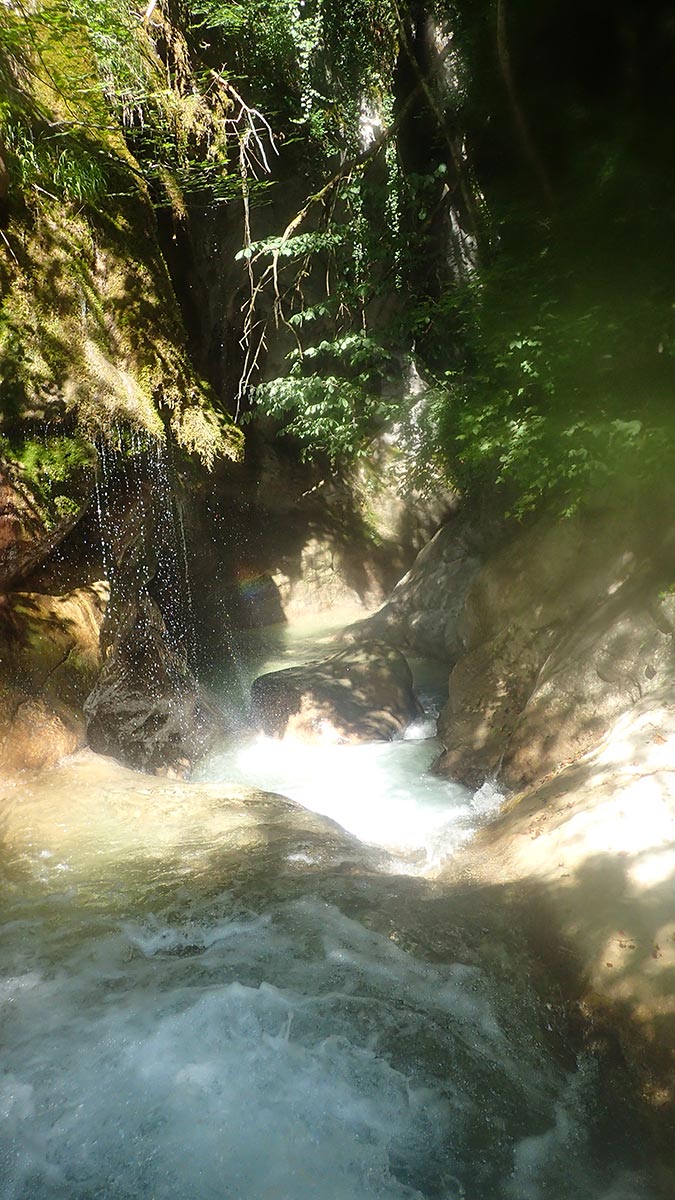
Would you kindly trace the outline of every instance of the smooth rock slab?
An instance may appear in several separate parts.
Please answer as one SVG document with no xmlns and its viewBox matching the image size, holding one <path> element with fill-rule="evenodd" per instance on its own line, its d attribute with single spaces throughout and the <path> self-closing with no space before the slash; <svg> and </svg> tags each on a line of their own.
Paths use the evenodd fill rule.
<svg viewBox="0 0 675 1200">
<path fill-rule="evenodd" d="M 414 694 L 410 669 L 401 652 L 380 642 L 370 642 L 339 653 L 325 660 L 260 676 L 254 682 L 252 688 L 252 716 L 257 726 L 269 735 L 277 737 L 291 735 L 308 742 L 354 743 L 390 740 L 403 732 L 407 725 L 422 713 Z"/>
<path fill-rule="evenodd" d="M 638 1081 L 644 1102 L 654 1118 L 674 1171 L 666 1195 L 674 1195 L 675 1165 L 672 1131 L 675 1125 L 675 690 L 671 679 L 617 718 L 593 750 L 543 784 L 517 795 L 449 868 L 459 879 L 472 878 L 490 889 L 517 889 L 526 921 L 543 956 L 573 985 L 589 1016 L 607 1022 L 618 1037 L 621 1050 Z"/>
<path fill-rule="evenodd" d="M 448 702 L 438 722 L 438 735 L 444 749 L 434 768 L 439 773 L 474 788 L 495 775 L 500 789 L 515 790 L 540 782 L 595 746 L 616 718 L 649 692 L 664 685 L 675 669 L 675 616 L 671 596 L 663 593 L 663 580 L 674 578 L 673 533 L 667 522 L 656 530 L 633 513 L 622 514 L 609 507 L 553 522 L 547 516 L 525 530 L 485 563 L 469 589 L 461 618 L 467 647 L 450 674 Z"/>
<path fill-rule="evenodd" d="M 386 603 L 378 612 L 348 627 L 344 637 L 351 642 L 362 642 L 374 637 L 422 656 L 440 659 L 453 665 L 466 649 L 462 626 L 463 613 L 467 594 L 481 566 L 482 544 L 480 533 L 470 517 L 460 511 L 451 516 L 449 520 L 421 550 L 409 571 L 397 584 Z"/>
<path fill-rule="evenodd" d="M 4 866 L 22 874 L 28 868 L 30 889 L 43 872 L 59 881 L 58 863 L 67 866 L 66 884 L 82 897 L 106 896 L 106 903 L 120 904 L 125 914 L 162 880 L 167 887 L 184 878 L 194 890 L 233 877 L 259 876 L 270 888 L 276 875 L 325 868 L 346 862 L 369 862 L 373 857 L 333 821 L 308 811 L 285 797 L 236 783 L 187 783 L 176 779 L 168 780 L 134 772 L 110 758 L 84 749 L 47 771 L 35 770 L 0 778 L 0 813 L 2 818 Z"/>
</svg>

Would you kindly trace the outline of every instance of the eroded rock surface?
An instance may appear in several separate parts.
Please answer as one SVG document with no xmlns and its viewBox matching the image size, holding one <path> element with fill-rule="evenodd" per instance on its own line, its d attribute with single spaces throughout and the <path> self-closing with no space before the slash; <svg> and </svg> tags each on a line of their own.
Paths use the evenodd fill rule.
<svg viewBox="0 0 675 1200">
<path fill-rule="evenodd" d="M 439 720 L 439 735 L 445 747 L 436 769 L 474 787 L 493 775 L 508 789 L 520 788 L 545 777 L 588 750 L 602 736 L 613 719 L 669 677 L 675 665 L 673 600 L 663 592 L 663 580 L 673 573 L 672 548 L 666 534 L 651 537 L 638 521 L 606 511 L 556 522 L 544 520 L 522 534 L 485 564 L 470 586 L 461 618 L 467 648 L 450 675 L 448 703 Z"/>
<path fill-rule="evenodd" d="M 50 512 L 48 521 L 47 503 L 14 468 L 0 459 L 0 592 L 21 589 L 36 567 L 59 545 L 76 523 L 88 504 L 88 489 L 82 485 L 76 502 L 69 497 L 74 512 L 58 520 L 56 511 Z"/>
<path fill-rule="evenodd" d="M 136 472 L 120 463 L 119 475 L 110 486 L 108 525 L 108 551 L 111 561 L 111 595 L 101 635 L 104 666 L 85 704 L 88 744 L 98 753 L 112 756 L 139 770 L 184 773 L 226 730 L 225 720 L 203 693 L 191 663 L 191 628 L 187 592 L 174 545 L 176 534 L 168 489 L 158 492 L 151 463 L 138 463 Z"/>
<path fill-rule="evenodd" d="M 50 765 L 85 744 L 84 701 L 93 685 L 101 665 L 99 635 L 107 598 L 107 585 L 100 583 L 55 596 L 32 592 L 7 593 L 0 601 L 0 769 L 15 769 Z"/>
<path fill-rule="evenodd" d="M 64 760 L 49 772 L 29 771 L 0 781 L 0 800 L 6 861 L 24 863 L 26 858 L 41 853 L 45 859 L 69 863 L 70 878 L 98 890 L 105 876 L 126 874 L 121 900 L 126 912 L 136 888 L 146 889 L 159 872 L 172 883 L 189 869 L 191 881 L 218 871 L 226 878 L 228 865 L 242 876 L 255 869 L 263 881 L 271 870 L 292 869 L 290 854 L 311 856 L 319 867 L 323 862 L 368 856 L 358 843 L 330 819 L 315 814 L 282 796 L 234 783 L 192 783 L 140 774 L 111 759 L 86 749 Z"/>
<path fill-rule="evenodd" d="M 519 716 L 501 763 L 500 778 L 507 789 L 518 789 L 546 773 L 579 758 L 596 744 L 614 719 L 664 686 L 664 681 L 675 679 L 675 596 L 659 596 L 655 590 L 629 600 L 626 607 L 602 604 L 554 647 L 539 674 L 536 685 Z"/>
<path fill-rule="evenodd" d="M 278 737 L 292 735 L 309 742 L 348 742 L 387 741 L 400 733 L 422 712 L 413 692 L 411 672 L 405 659 L 397 650 L 382 643 L 368 642 L 359 647 L 340 652 L 326 660 L 264 675 L 255 680 L 252 689 L 252 711 L 254 720 L 266 734 Z"/>
<path fill-rule="evenodd" d="M 98 753 L 110 755 L 135 768 L 148 771 L 184 771 L 226 731 L 225 718 L 207 701 L 187 665 L 185 656 L 170 646 L 162 616 L 156 604 L 146 595 L 141 594 L 129 612 L 100 675 L 84 706 L 88 745 Z"/>
<path fill-rule="evenodd" d="M 348 641 L 360 642 L 375 637 L 419 655 L 447 660 L 451 664 L 457 661 L 465 649 L 465 637 L 462 624 L 465 601 L 470 587 L 481 565 L 481 538 L 474 524 L 463 513 L 457 512 L 421 550 L 409 572 L 399 581 L 385 605 L 375 614 L 349 627 L 344 635 Z"/>
<path fill-rule="evenodd" d="M 608 1017 L 671 1150 L 675 1105 L 675 725 L 675 688 L 666 682 L 613 721 L 595 749 L 545 783 L 513 799 L 500 818 L 485 829 L 454 868 L 491 887 L 516 887 L 542 955 L 571 980 L 593 1019 Z"/>
</svg>

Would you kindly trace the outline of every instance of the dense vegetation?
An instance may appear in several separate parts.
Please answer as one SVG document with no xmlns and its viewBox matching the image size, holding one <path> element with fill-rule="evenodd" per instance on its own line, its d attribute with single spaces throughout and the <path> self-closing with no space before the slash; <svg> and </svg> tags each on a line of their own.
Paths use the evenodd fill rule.
<svg viewBox="0 0 675 1200">
<path fill-rule="evenodd" d="M 139 212 L 138 194 L 149 195 L 199 371 L 188 379 L 184 360 L 165 371 L 180 334 L 164 328 L 161 370 L 150 353 L 131 373 L 155 404 L 169 374 L 174 410 L 182 387 L 204 408 L 248 420 L 264 413 L 297 439 L 304 452 L 342 463 L 365 450 L 374 431 L 395 420 L 418 479 L 442 471 L 463 489 L 498 488 L 506 508 L 522 512 L 551 494 L 563 510 L 614 479 L 642 484 L 673 473 L 672 395 L 675 340 L 672 83 L 675 52 L 675 7 L 665 0 L 642 6 L 623 0 L 612 6 L 548 0 L 407 0 L 159 0 L 141 14 L 124 0 L 51 0 L 34 7 L 5 5 L 0 43 L 4 96 L 0 115 L 8 197 L 2 233 L 4 255 L 17 255 L 6 214 L 66 207 L 80 240 L 124 211 L 126 236 Z M 5 395 L 27 397 L 26 322 L 20 330 L 15 306 L 2 318 Z M 219 256 L 222 281 L 205 348 L 205 299 L 194 318 L 199 265 Z M 63 393 L 63 376 L 40 345 L 41 386 Z M 92 386 L 89 366 L 76 402 L 83 411 Z"/>
</svg>

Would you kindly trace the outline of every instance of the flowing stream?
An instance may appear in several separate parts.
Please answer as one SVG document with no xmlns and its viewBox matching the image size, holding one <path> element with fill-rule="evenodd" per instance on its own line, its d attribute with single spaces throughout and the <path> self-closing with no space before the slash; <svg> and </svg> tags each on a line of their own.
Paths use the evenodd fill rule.
<svg viewBox="0 0 675 1200">
<path fill-rule="evenodd" d="M 494 809 L 498 799 L 488 788 L 475 797 L 455 785 L 423 776 L 434 754 L 431 717 L 398 743 L 350 748 L 292 747 L 245 735 L 201 767 L 202 787 L 161 782 L 86 758 L 50 773 L 9 780 L 2 788 L 3 875 L 0 1114 L 0 1200 L 549 1200 L 647 1200 L 658 1195 L 650 1181 L 645 1145 L 620 1071 L 570 1037 L 564 1002 L 530 957 L 500 896 L 450 889 L 432 875 Z M 249 652 L 250 673 L 326 652 L 326 631 L 315 627 L 293 641 Z M 313 812 L 227 788 L 231 779 L 283 793 Z M 437 681 L 427 675 L 420 690 L 432 710 Z"/>
</svg>

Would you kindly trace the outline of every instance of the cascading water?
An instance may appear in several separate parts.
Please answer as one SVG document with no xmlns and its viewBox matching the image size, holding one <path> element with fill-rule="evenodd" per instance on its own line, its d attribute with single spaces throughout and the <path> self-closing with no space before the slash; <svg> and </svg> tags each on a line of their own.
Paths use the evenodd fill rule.
<svg viewBox="0 0 675 1200">
<path fill-rule="evenodd" d="M 172 648 L 185 654 L 193 667 L 195 656 L 191 589 L 183 523 L 172 474 L 170 448 L 163 442 L 138 432 L 116 428 L 116 445 L 104 439 L 98 441 L 98 469 L 95 481 L 95 494 L 103 567 L 107 579 L 111 581 L 120 568 L 120 560 L 128 554 L 131 537 L 152 542 L 152 553 L 136 557 L 134 577 L 123 581 L 139 590 L 146 590 L 151 581 L 153 598 L 159 605 Z M 148 576 L 148 563 L 153 560 L 152 580 Z M 124 530 L 125 521 L 136 528 Z"/>
<path fill-rule="evenodd" d="M 99 446 L 100 476 L 97 486 L 97 505 L 105 565 L 110 582 L 110 598 L 101 637 L 105 652 L 103 670 L 84 705 L 89 745 L 143 769 L 185 770 L 223 722 L 222 715 L 211 708 L 201 689 L 197 675 L 197 659 L 192 596 L 185 544 L 168 450 L 156 440 L 119 434 L 120 447 Z"/>
<path fill-rule="evenodd" d="M 428 743 L 412 739 L 381 747 L 337 747 L 320 770 L 298 750 L 293 767 L 306 806 L 344 818 L 332 802 L 342 790 L 363 818 L 362 836 L 396 850 L 398 860 L 360 845 L 332 825 L 268 799 L 242 800 L 233 818 L 226 784 L 170 785 L 95 763 L 78 789 L 78 765 L 12 781 L 2 789 L 5 901 L 2 931 L 4 1050 L 0 1089 L 0 1200 L 531 1200 L 646 1200 L 653 1195 L 632 1113 L 606 1085 L 602 1063 L 569 1047 L 559 998 L 529 977 L 532 966 L 497 897 L 445 895 L 442 884 L 400 874 L 401 856 L 417 870 L 471 832 L 473 799 L 439 780 L 430 799 L 420 799 L 420 768 L 430 756 Z M 268 787 L 284 763 L 255 741 L 214 758 L 201 774 L 220 777 L 238 761 L 248 783 L 259 767 Z M 291 660 L 307 655 L 311 642 L 290 651 Z"/>
<path fill-rule="evenodd" d="M 260 734 L 236 739 L 201 765 L 196 777 L 207 780 L 234 780 L 281 793 L 314 811 L 331 818 L 363 842 L 380 846 L 395 856 L 397 870 L 422 874 L 440 866 L 475 830 L 480 822 L 496 812 L 502 797 L 488 783 L 475 795 L 465 788 L 430 775 L 427 770 L 441 749 L 435 738 L 436 718 L 447 673 L 426 663 L 416 663 L 417 693 L 425 708 L 425 716 L 409 727 L 401 741 L 360 745 L 310 745 L 291 739 L 280 740 Z M 327 622 L 325 618 L 279 629 L 276 639 L 268 637 L 268 661 L 257 663 L 259 670 L 290 667 L 318 650 L 325 655 L 334 651 L 335 618 Z M 256 642 L 249 636 L 241 640 L 253 650 Z"/>
</svg>

